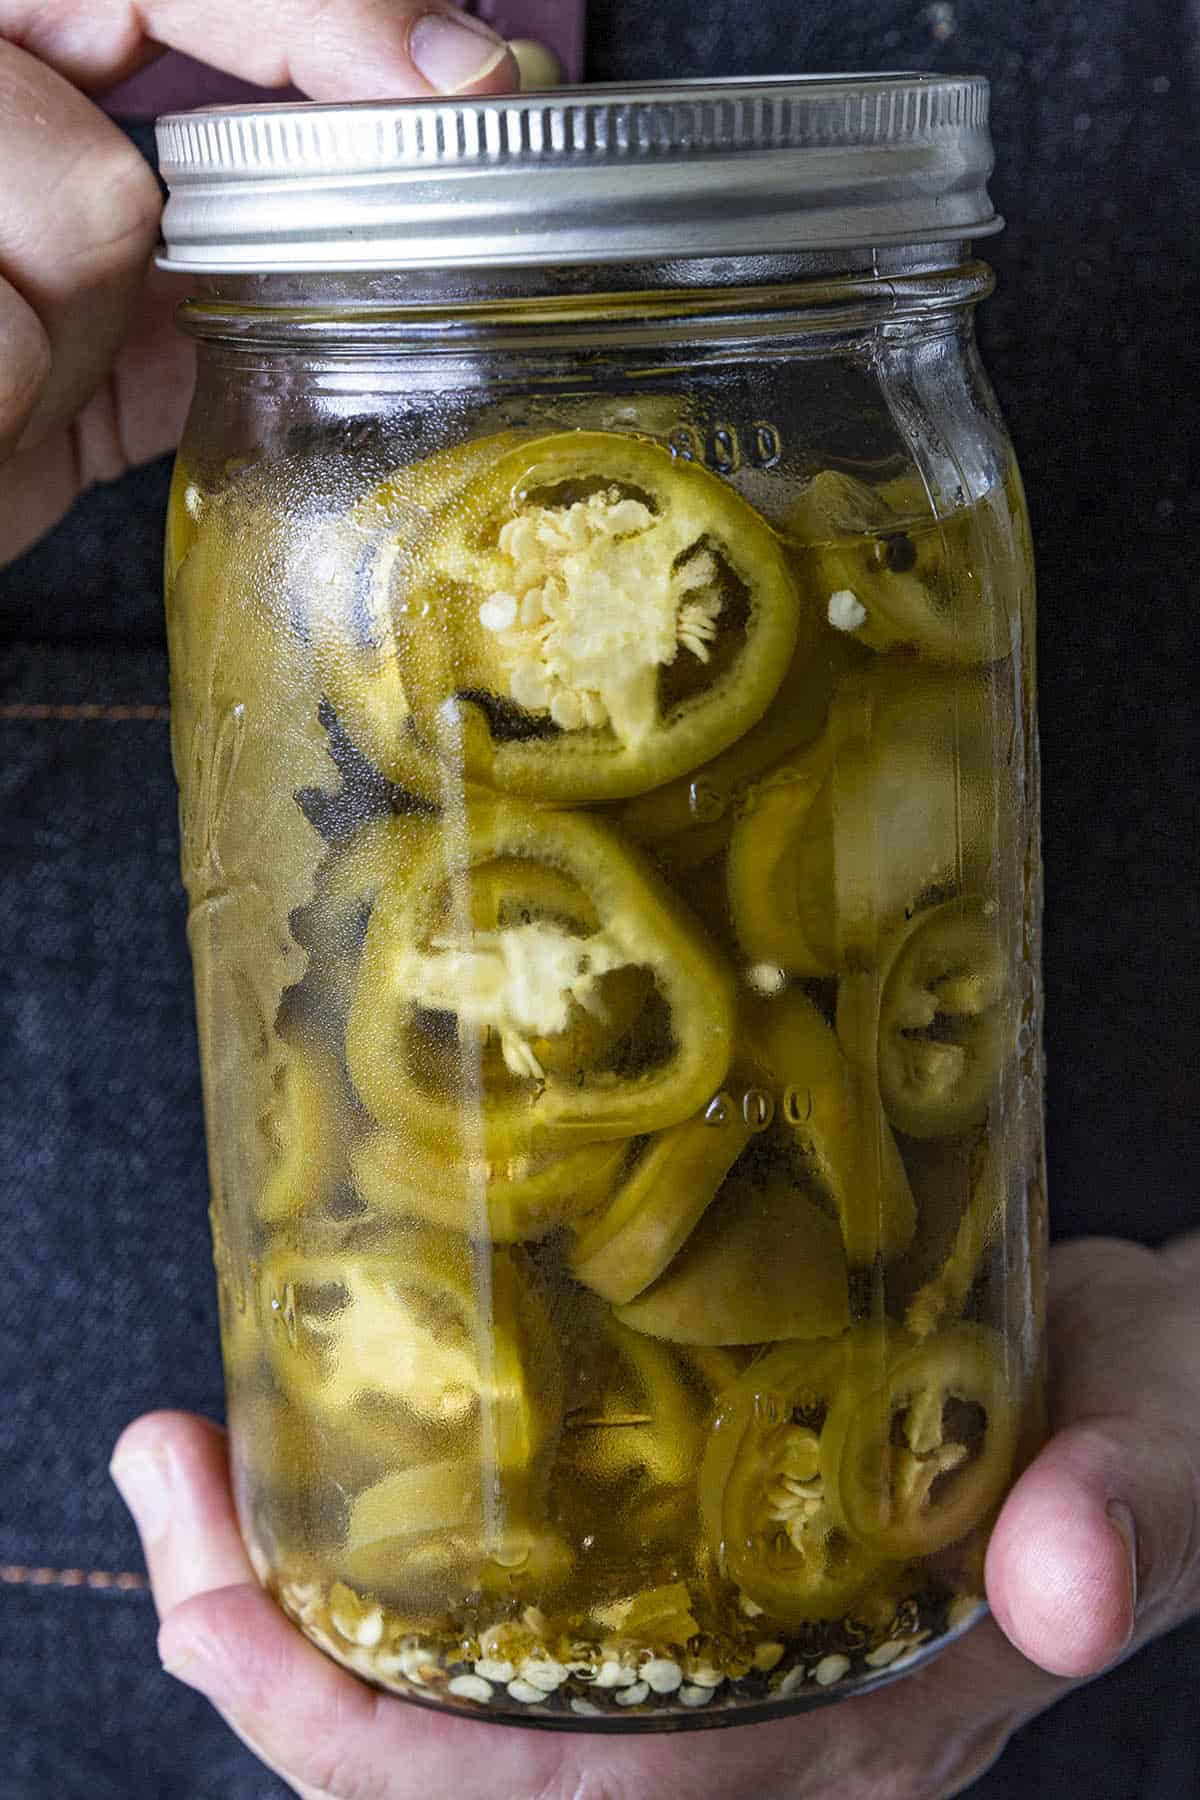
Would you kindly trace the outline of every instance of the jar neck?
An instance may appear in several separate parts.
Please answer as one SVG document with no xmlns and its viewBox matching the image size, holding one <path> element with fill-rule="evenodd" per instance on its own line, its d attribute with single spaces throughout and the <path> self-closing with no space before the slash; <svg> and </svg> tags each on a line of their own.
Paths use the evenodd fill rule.
<svg viewBox="0 0 1200 1800">
<path fill-rule="evenodd" d="M 598 345 L 631 338 L 669 342 L 737 328 L 776 332 L 854 331 L 968 309 L 992 291 L 992 272 L 960 243 L 898 249 L 826 252 L 784 257 L 697 259 L 650 264 L 525 269 L 398 272 L 207 274 L 194 279 L 193 297 L 181 312 L 182 327 L 197 338 L 265 347 L 309 344 L 352 349 L 382 348 L 387 344 L 437 345 L 523 341 L 577 334 Z"/>
</svg>

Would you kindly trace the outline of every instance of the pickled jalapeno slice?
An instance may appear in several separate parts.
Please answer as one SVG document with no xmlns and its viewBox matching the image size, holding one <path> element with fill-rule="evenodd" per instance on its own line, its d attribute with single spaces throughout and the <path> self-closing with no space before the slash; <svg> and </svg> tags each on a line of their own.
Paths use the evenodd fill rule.
<svg viewBox="0 0 1200 1800">
<path fill-rule="evenodd" d="M 824 742 L 815 749 L 785 759 L 747 793 L 732 830 L 727 869 L 730 911 L 740 946 L 750 963 L 771 965 L 797 976 L 819 977 L 834 974 L 839 962 L 833 883 L 831 834 L 827 814 L 819 806 L 830 768 L 831 748 Z"/>
<path fill-rule="evenodd" d="M 629 1150 L 622 1140 L 604 1142 L 546 1157 L 518 1156 L 491 1162 L 437 1153 L 429 1145 L 401 1132 L 378 1131 L 370 1134 L 350 1155 L 354 1185 L 373 1213 L 380 1216 L 411 1216 L 485 1240 L 501 1243 L 536 1240 L 579 1219 L 611 1195 Z"/>
<path fill-rule="evenodd" d="M 549 1319 L 534 1269 L 510 1249 L 474 1254 L 464 1238 L 414 1223 L 388 1255 L 364 1246 L 313 1257 L 281 1248 L 267 1260 L 262 1281 L 271 1360 L 281 1385 L 304 1405 L 322 1410 L 339 1424 L 386 1443 L 388 1410 L 417 1419 L 452 1442 L 458 1438 L 478 1453 L 480 1429 L 485 1430 L 495 1468 L 515 1474 L 526 1471 L 560 1418 L 561 1386 Z M 490 1321 L 481 1324 L 482 1294 L 490 1294 Z"/>
<path fill-rule="evenodd" d="M 779 687 L 796 647 L 800 605 L 796 584 L 778 539 L 763 518 L 719 478 L 649 442 L 618 432 L 559 433 L 509 450 L 462 490 L 441 516 L 427 550 L 396 563 L 394 610 L 403 683 L 420 732 L 473 781 L 532 800 L 581 802 L 628 797 L 674 779 L 724 751 L 761 718 Z"/>
<path fill-rule="evenodd" d="M 504 1479 L 492 1499 L 492 1517 L 489 1522 L 480 1457 L 475 1455 L 413 1465 L 395 1472 L 359 1494 L 352 1503 L 345 1538 L 335 1558 L 338 1570 L 356 1592 L 398 1598 L 408 1609 L 426 1607 L 437 1618 L 448 1604 L 478 1600 L 481 1593 L 542 1595 L 565 1578 L 575 1560 L 568 1544 L 546 1525 L 539 1502 L 523 1486 Z"/>
<path fill-rule="evenodd" d="M 922 1283 L 912 1295 L 905 1312 L 905 1325 L 915 1340 L 924 1340 L 942 1325 L 957 1322 L 980 1275 L 988 1249 L 1000 1237 L 1006 1213 L 1005 1156 L 1008 1147 L 1001 1142 L 983 1140 L 968 1159 L 968 1197 L 949 1250 L 936 1273 Z"/>
<path fill-rule="evenodd" d="M 916 1219 L 913 1197 L 901 1157 L 882 1109 L 875 1072 L 846 1058 L 834 1032 L 808 997 L 794 990 L 757 1005 L 748 1016 L 757 1050 L 779 1093 L 779 1121 L 836 1207 L 850 1267 L 869 1269 L 880 1255 L 887 1261 L 903 1253 L 914 1238 Z"/>
<path fill-rule="evenodd" d="M 965 673 L 883 662 L 841 680 L 825 732 L 813 748 L 783 762 L 746 795 L 732 839 L 729 863 L 730 899 L 734 923 L 747 954 L 803 976 L 873 964 L 881 937 L 930 895 L 990 885 L 1010 823 L 996 805 L 992 742 L 1008 729 L 998 696 L 985 679 Z"/>
<path fill-rule="evenodd" d="M 645 1488 L 689 1488 L 695 1476 L 697 1444 L 703 1426 L 704 1406 L 700 1389 L 688 1382 L 686 1365 L 672 1348 L 622 1326 L 611 1314 L 604 1322 L 594 1391 L 587 1401 L 567 1415 L 561 1453 L 574 1473 L 610 1488 L 635 1473 Z"/>
<path fill-rule="evenodd" d="M 885 1559 L 849 1534 L 832 1509 L 822 1470 L 822 1442 L 829 1413 L 846 1379 L 849 1358 L 846 1339 L 782 1345 L 750 1365 L 720 1397 L 700 1471 L 699 1488 L 703 1530 L 719 1570 L 772 1619 L 794 1624 L 842 1617 L 879 1577 Z"/>
<path fill-rule="evenodd" d="M 847 1261 L 837 1221 L 817 1205 L 811 1195 L 781 1176 L 760 1187 L 736 1175 L 727 1182 L 666 1272 L 631 1302 L 615 1309 L 618 1320 L 637 1331 L 687 1345 L 734 1346 L 832 1335 L 849 1325 Z"/>
<path fill-rule="evenodd" d="M 987 1518 L 1004 1493 L 1011 1477 L 1017 1421 L 1002 1337 L 982 1326 L 959 1324 L 907 1349 L 895 1340 L 852 1345 L 849 1373 L 832 1403 L 820 1443 L 820 1474 L 833 1516 L 858 1541 L 882 1557 L 903 1560 L 930 1555 L 958 1541 Z"/>
<path fill-rule="evenodd" d="M 998 925 L 978 899 L 949 902 L 917 914 L 882 948 L 877 970 L 844 979 L 839 993 L 838 1032 L 851 1055 L 877 1060 L 880 1094 L 891 1124 L 908 1136 L 925 1139 L 955 1135 L 983 1121 L 1005 1058 L 1013 1047 L 1013 980 L 1005 961 Z"/>
<path fill-rule="evenodd" d="M 347 515 L 321 521 L 307 538 L 308 631 L 314 643 L 325 692 L 340 722 L 356 746 L 393 782 L 436 800 L 444 782 L 428 743 L 419 735 L 401 667 L 398 644 L 407 617 L 404 600 L 393 592 L 396 568 L 420 559 L 442 509 L 452 505 L 456 494 L 476 475 L 521 440 L 514 431 L 459 445 L 397 470 L 359 499 Z"/>
<path fill-rule="evenodd" d="M 814 574 L 823 587 L 829 619 L 874 651 L 915 650 L 936 661 L 982 664 L 1007 654 L 1010 648 L 1000 596 L 982 589 L 977 552 L 970 535 L 974 521 L 970 507 L 938 519 L 920 479 L 891 484 L 881 491 L 843 472 L 826 469 L 811 481 L 787 517 L 788 534 L 809 548 Z"/>
<path fill-rule="evenodd" d="M 758 1128 L 751 1108 L 736 1108 L 717 1097 L 696 1116 L 648 1140 L 609 1203 L 580 1227 L 569 1261 L 575 1278 L 614 1305 L 627 1304 L 660 1276 L 687 1240 Z"/>
<path fill-rule="evenodd" d="M 497 1160 L 662 1130 L 691 1115 L 719 1088 L 729 1066 L 734 1028 L 734 979 L 711 944 L 648 867 L 598 823 L 586 817 L 530 810 L 510 801 L 475 804 L 379 891 L 371 916 L 347 1033 L 347 1062 L 358 1093 L 379 1123 L 414 1134 L 447 1156 L 461 1140 L 476 1159 Z M 605 1026 L 633 997 L 638 1007 L 618 1043 L 609 1045 Z M 497 928 L 477 929 L 477 897 L 481 889 Z M 510 889 L 519 904 L 497 907 L 496 882 Z"/>
<path fill-rule="evenodd" d="M 704 1447 L 714 1396 L 738 1375 L 745 1359 L 738 1352 L 691 1350 L 664 1343 L 624 1328 L 609 1313 L 597 1335 L 594 1380 L 587 1401 L 568 1413 L 552 1479 L 551 1516 L 594 1555 L 598 1547 L 605 1569 L 629 1570 L 628 1587 L 639 1590 L 639 1607 L 646 1598 L 644 1570 L 660 1567 L 664 1549 L 673 1560 L 694 1550 L 697 1538 L 696 1472 Z M 651 1619 L 644 1621 L 651 1642 L 658 1636 Z"/>
<path fill-rule="evenodd" d="M 870 661 L 870 655 L 838 634 L 820 626 L 814 607 L 802 589 L 799 632 L 792 661 L 766 714 L 751 730 L 717 757 L 669 783 L 619 805 L 616 810 L 622 829 L 659 855 L 673 871 L 693 866 L 728 846 L 739 802 L 748 789 L 787 757 L 816 742 L 824 728 L 837 681 Z"/>
<path fill-rule="evenodd" d="M 289 1042 L 277 1076 L 271 1106 L 262 1123 L 272 1155 L 257 1203 L 257 1216 L 262 1223 L 274 1224 L 321 1205 L 335 1187 L 341 1156 L 341 1138 L 346 1125 L 341 1116 L 342 1076 L 332 1061 L 299 1044 Z"/>
<path fill-rule="evenodd" d="M 296 545 L 287 518 L 272 510 L 266 481 L 256 480 L 247 493 L 227 491 L 207 504 L 190 539 L 184 541 L 166 612 L 171 664 L 171 732 L 174 766 L 180 787 L 181 867 L 191 906 L 188 927 L 196 974 L 207 1086 L 212 1107 L 245 1090 L 247 1064 L 267 1088 L 282 1060 L 281 1041 L 274 1029 L 282 993 L 303 978 L 310 960 L 292 933 L 293 913 L 311 902 L 325 845 L 296 799 L 301 790 L 334 791 L 339 780 L 320 715 L 322 688 L 312 648 L 289 606 L 297 575 Z M 224 1136 L 237 1137 L 231 1120 Z"/>
</svg>

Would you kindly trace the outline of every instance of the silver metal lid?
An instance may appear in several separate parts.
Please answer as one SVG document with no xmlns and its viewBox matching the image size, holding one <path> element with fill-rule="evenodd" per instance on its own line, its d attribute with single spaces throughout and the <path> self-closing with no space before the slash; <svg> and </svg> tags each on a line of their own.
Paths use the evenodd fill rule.
<svg viewBox="0 0 1200 1800">
<path fill-rule="evenodd" d="M 448 101 L 216 108 L 165 116 L 157 125 L 161 171 L 170 188 L 162 265 L 170 270 L 227 272 L 394 270 L 598 264 L 907 244 L 977 237 L 1001 229 L 985 185 L 995 162 L 988 128 L 989 86 L 984 78 L 881 74 L 602 87 Z"/>
</svg>

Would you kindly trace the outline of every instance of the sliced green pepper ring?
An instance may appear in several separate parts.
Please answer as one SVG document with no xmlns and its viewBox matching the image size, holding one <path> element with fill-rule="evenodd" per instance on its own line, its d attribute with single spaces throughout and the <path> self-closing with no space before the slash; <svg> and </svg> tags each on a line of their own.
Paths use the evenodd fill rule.
<svg viewBox="0 0 1200 1800">
<path fill-rule="evenodd" d="M 797 646 L 790 666 L 775 697 L 763 718 L 742 738 L 711 761 L 668 784 L 620 805 L 616 810 L 623 829 L 675 869 L 696 865 L 727 846 L 738 802 L 747 789 L 781 761 L 815 742 L 824 728 L 837 681 L 870 662 L 871 656 L 840 634 L 820 626 L 816 609 L 802 598 Z M 697 839 L 703 848 L 689 849 L 690 840 Z"/>
<path fill-rule="evenodd" d="M 835 694 L 825 735 L 812 749 L 784 762 L 747 795 L 730 849 L 730 894 L 734 920 L 749 955 L 799 974 L 824 974 L 873 962 L 880 937 L 930 894 L 991 886 L 1011 825 L 996 768 L 1006 741 L 1008 710 L 995 684 L 978 675 L 889 661 L 844 679 Z"/>
<path fill-rule="evenodd" d="M 422 553 L 397 561 L 394 608 L 402 676 L 420 733 L 473 782 L 540 802 L 616 800 L 647 791 L 703 765 L 740 738 L 764 715 L 794 655 L 799 619 L 798 589 L 781 546 L 768 523 L 722 480 L 650 442 L 620 433 L 568 431 L 511 449 L 455 495 Z"/>
<path fill-rule="evenodd" d="M 664 1275 L 628 1304 L 616 1308 L 617 1319 L 634 1330 L 682 1344 L 732 1346 L 833 1335 L 850 1325 L 846 1258 L 837 1222 L 783 1176 L 772 1180 L 763 1190 L 736 1175 L 729 1179 Z"/>
<path fill-rule="evenodd" d="M 573 1541 L 586 1543 L 604 1568 L 626 1568 L 630 1586 L 645 1595 L 646 1583 L 667 1547 L 673 1560 L 688 1553 L 697 1533 L 695 1477 L 714 1393 L 737 1375 L 741 1363 L 732 1353 L 681 1350 L 625 1329 L 608 1315 L 600 1341 L 594 1382 L 587 1401 L 568 1415 L 552 1478 L 551 1514 Z M 648 1619 L 645 1626 L 652 1642 L 657 1637 Z M 620 1628 L 633 1634 L 642 1627 L 625 1624 Z M 702 1362 L 704 1357 L 725 1359 L 718 1364 Z"/>
<path fill-rule="evenodd" d="M 1011 1474 L 1017 1423 L 1002 1337 L 977 1325 L 960 1324 L 886 1358 L 881 1369 L 877 1354 L 865 1354 L 832 1403 L 820 1444 L 820 1471 L 830 1507 L 839 1523 L 857 1540 L 882 1557 L 903 1561 L 927 1556 L 954 1544 L 985 1520 L 1004 1494 Z"/>
<path fill-rule="evenodd" d="M 700 1470 L 699 1487 L 702 1527 L 719 1570 L 771 1618 L 790 1625 L 843 1616 L 879 1577 L 883 1559 L 852 1538 L 832 1514 L 821 1473 L 821 1446 L 826 1418 L 847 1376 L 848 1352 L 845 1338 L 782 1345 L 749 1366 L 720 1396 Z"/>
<path fill-rule="evenodd" d="M 421 1138 L 444 1155 L 461 1139 L 472 1161 L 497 1161 L 663 1130 L 698 1110 L 720 1087 L 730 1063 L 734 1027 L 734 980 L 717 953 L 648 866 L 593 819 L 495 802 L 469 806 L 379 892 L 370 921 L 347 1033 L 347 1062 L 358 1093 L 379 1123 Z M 630 971 L 646 972 L 646 998 L 619 1045 L 593 1062 L 594 1044 L 570 1056 L 564 1073 L 541 1064 L 535 1043 L 570 1035 L 581 1012 L 603 1014 L 612 977 L 627 994 Z M 503 870 L 520 900 L 516 922 L 486 933 L 474 929 L 476 885 L 482 878 L 494 905 L 494 870 Z M 536 894 L 544 870 L 573 884 L 599 929 L 567 930 L 558 904 L 547 914 Z"/>
<path fill-rule="evenodd" d="M 730 912 L 741 948 L 750 963 L 771 965 L 796 976 L 828 976 L 836 971 L 838 960 L 829 820 L 820 807 L 832 761 L 832 747 L 825 738 L 816 747 L 784 760 L 745 797 L 732 831 L 727 867 Z"/>
<path fill-rule="evenodd" d="M 261 1123 L 271 1149 L 271 1159 L 256 1207 L 259 1222 L 272 1225 L 319 1207 L 329 1196 L 338 1178 L 345 1125 L 340 1115 L 344 1080 L 338 1068 L 330 1061 L 294 1041 L 286 1041 L 284 1060 L 277 1071 L 272 1105 Z"/>
<path fill-rule="evenodd" d="M 686 1379 L 686 1367 L 680 1356 L 669 1347 L 626 1328 L 609 1315 L 599 1347 L 599 1364 L 594 1394 L 567 1416 L 560 1454 L 575 1474 L 606 1487 L 637 1474 L 640 1482 L 649 1488 L 691 1486 L 695 1474 L 696 1442 L 703 1423 L 704 1407 L 695 1387 Z"/>
<path fill-rule="evenodd" d="M 989 1249 L 1003 1233 L 1008 1207 L 1008 1145 L 986 1140 L 978 1144 L 967 1161 L 968 1196 L 951 1245 L 939 1269 L 913 1293 L 905 1312 L 905 1326 L 916 1341 L 924 1340 L 944 1324 L 956 1323 L 961 1317 Z"/>
<path fill-rule="evenodd" d="M 847 1058 L 832 1030 L 809 998 L 794 990 L 775 999 L 758 1002 L 749 1011 L 750 1028 L 761 1059 L 771 1071 L 781 1097 L 777 1116 L 836 1205 L 850 1267 L 871 1267 L 879 1255 L 888 1261 L 904 1253 L 913 1238 L 916 1224 L 915 1206 L 904 1166 L 881 1105 L 873 1071 Z"/>
<path fill-rule="evenodd" d="M 262 1274 L 263 1309 L 270 1322 L 267 1348 L 280 1383 L 299 1403 L 332 1416 L 342 1428 L 374 1436 L 380 1429 L 380 1409 L 394 1409 L 471 1444 L 474 1454 L 484 1445 L 489 1465 L 515 1474 L 528 1469 L 560 1417 L 561 1386 L 550 1323 L 534 1272 L 512 1249 L 476 1254 L 461 1236 L 414 1224 L 388 1253 L 363 1247 L 316 1258 L 280 1247 L 268 1258 Z"/>
<path fill-rule="evenodd" d="M 446 779 L 428 744 L 417 731 L 398 656 L 398 639 L 408 622 L 409 599 L 395 591 L 395 569 L 419 561 L 433 535 L 439 513 L 462 487 L 522 440 L 515 430 L 454 447 L 395 471 L 355 503 L 346 516 L 322 522 L 312 541 L 308 560 L 310 627 L 326 692 L 339 721 L 359 749 L 392 781 L 433 800 L 439 799 Z"/>
<path fill-rule="evenodd" d="M 842 684 L 830 722 L 838 744 L 827 788 L 837 934 L 843 965 L 875 960 L 880 938 L 932 894 L 991 889 L 1010 833 L 1008 782 L 1003 776 L 1010 711 L 996 684 L 970 672 L 879 666 Z"/>
<path fill-rule="evenodd" d="M 357 1495 L 352 1506 L 344 1545 L 350 1557 L 385 1541 L 392 1542 L 483 1525 L 482 1481 L 478 1458 L 466 1457 L 419 1464 L 396 1471 Z"/>
<path fill-rule="evenodd" d="M 920 912 L 883 945 L 877 971 L 844 979 L 839 993 L 838 1032 L 850 1055 L 867 1060 L 876 1059 L 881 1097 L 891 1124 L 908 1136 L 923 1139 L 954 1136 L 984 1121 L 1005 1059 L 1014 1049 L 1013 1013 L 1014 983 L 1006 964 L 997 923 L 979 899 L 963 899 Z"/>
<path fill-rule="evenodd" d="M 414 1465 L 399 1471 L 360 1493 L 352 1504 L 345 1542 L 335 1558 L 340 1575 L 358 1592 L 402 1597 L 409 1606 L 427 1601 L 434 1616 L 444 1615 L 448 1602 L 462 1603 L 480 1592 L 542 1594 L 563 1582 L 573 1564 L 573 1553 L 562 1538 L 539 1523 L 539 1512 L 525 1485 L 500 1475 L 492 1500 L 492 1521 L 485 1517 L 482 1463 L 478 1455 Z"/>
<path fill-rule="evenodd" d="M 576 936 L 591 936 L 601 929 L 600 921 L 586 893 L 566 871 L 520 858 L 490 863 L 476 870 L 471 889 L 473 930 L 478 933 L 495 933 L 528 927 L 533 920 Z M 569 1032 L 558 1037 L 542 1036 L 530 1040 L 537 1064 L 549 1074 L 571 1078 L 581 1066 L 598 1066 L 632 1027 L 653 993 L 653 980 L 646 969 L 630 966 L 609 971 L 600 981 L 599 1007 L 578 1009 Z"/>
<path fill-rule="evenodd" d="M 578 1219 L 610 1196 L 629 1150 L 623 1141 L 602 1142 L 541 1159 L 519 1157 L 496 1163 L 474 1163 L 431 1151 L 430 1146 L 399 1133 L 379 1131 L 364 1139 L 351 1153 L 351 1170 L 358 1192 L 376 1214 L 410 1216 L 481 1239 L 501 1243 L 535 1240 Z"/>
<path fill-rule="evenodd" d="M 980 525 L 977 508 L 967 507 L 938 519 L 924 489 L 916 481 L 879 490 L 839 471 L 826 470 L 811 480 L 785 522 L 788 536 L 807 546 L 815 575 L 824 589 L 830 619 L 861 643 L 881 653 L 906 648 L 943 662 L 976 664 L 994 661 L 1010 653 L 1007 597 L 984 588 L 979 569 L 991 565 L 982 561 L 974 536 Z M 899 512 L 889 502 L 889 496 L 909 502 Z"/>
<path fill-rule="evenodd" d="M 569 1260 L 575 1278 L 615 1306 L 630 1302 L 661 1275 L 686 1242 L 742 1152 L 763 1127 L 763 1119 L 750 1105 L 738 1106 L 731 1097 L 719 1095 L 700 1114 L 650 1139 L 608 1205 L 593 1219 L 581 1226 Z"/>
</svg>

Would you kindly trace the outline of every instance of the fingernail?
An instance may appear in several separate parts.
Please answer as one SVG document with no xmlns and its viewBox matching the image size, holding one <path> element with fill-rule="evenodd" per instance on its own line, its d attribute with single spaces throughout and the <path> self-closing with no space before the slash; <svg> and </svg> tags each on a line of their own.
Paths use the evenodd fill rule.
<svg viewBox="0 0 1200 1800">
<path fill-rule="evenodd" d="M 478 20 L 439 13 L 428 13 L 417 19 L 410 32 L 409 51 L 413 63 L 432 87 L 445 94 L 455 94 L 478 83 L 497 68 L 507 54 L 507 43 Z"/>
<path fill-rule="evenodd" d="M 1139 1587 L 1137 1529 L 1133 1514 L 1123 1501 L 1111 1501 L 1106 1508 L 1107 1515 L 1121 1539 L 1127 1559 L 1130 1593 L 1130 1637 L 1132 1637 L 1136 1620 Z"/>
<path fill-rule="evenodd" d="M 110 1470 L 111 1477 L 134 1519 L 144 1545 L 154 1545 L 165 1535 L 169 1523 L 170 1507 L 170 1489 L 169 1476 L 163 1457 L 156 1452 L 133 1452 L 113 1461 Z"/>
<path fill-rule="evenodd" d="M 513 39 L 508 45 L 519 70 L 522 91 L 526 92 L 557 88 L 563 82 L 564 71 L 555 54 L 546 46 L 533 39 Z"/>
</svg>

